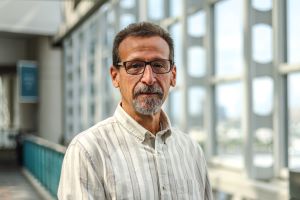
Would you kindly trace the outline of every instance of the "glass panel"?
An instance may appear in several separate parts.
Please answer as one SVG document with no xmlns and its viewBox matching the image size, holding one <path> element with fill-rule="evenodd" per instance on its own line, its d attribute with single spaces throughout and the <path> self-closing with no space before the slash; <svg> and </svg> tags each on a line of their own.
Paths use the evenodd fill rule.
<svg viewBox="0 0 300 200">
<path fill-rule="evenodd" d="M 149 0 L 147 1 L 148 3 L 148 14 L 150 19 L 154 20 L 158 20 L 162 18 L 163 18 L 164 14 L 163 12 L 164 10 L 164 1 L 162 0 Z"/>
<path fill-rule="evenodd" d="M 69 116 L 73 115 L 73 109 L 74 108 L 70 107 L 68 109 L 68 114 Z"/>
<path fill-rule="evenodd" d="M 273 95 L 274 89 L 273 80 L 269 77 L 262 77 L 260 78 L 255 78 L 253 82 L 253 109 L 255 114 L 260 115 L 270 115 L 272 111 L 273 107 Z"/>
<path fill-rule="evenodd" d="M 111 63 L 111 62 L 110 58 L 106 58 L 104 64 L 105 62 L 105 65 L 104 70 L 105 70 L 104 74 L 106 74 L 105 82 L 105 91 L 101 91 L 107 93 L 107 99 L 106 99 L 108 103 L 109 107 L 107 115 L 109 116 L 113 114 L 117 105 L 120 101 L 121 100 L 121 96 L 119 90 L 114 87 L 112 83 L 111 77 L 109 74 L 109 70 Z"/>
<path fill-rule="evenodd" d="M 108 25 L 109 24 L 114 24 L 116 18 L 115 13 L 114 11 L 106 11 L 106 16 Z"/>
<path fill-rule="evenodd" d="M 242 164 L 241 154 L 242 150 L 242 144 L 241 121 L 242 99 L 242 86 L 240 82 L 235 83 L 220 85 L 216 87 L 216 101 L 217 109 L 216 107 L 217 121 L 217 144 L 218 154 L 224 158 L 230 160 L 230 164 L 236 166 L 241 166 Z"/>
<path fill-rule="evenodd" d="M 67 75 L 67 81 L 68 83 L 72 82 L 73 78 L 73 75 L 70 71 Z"/>
<path fill-rule="evenodd" d="M 288 2 L 287 19 L 288 32 L 287 30 L 288 37 L 288 62 L 292 64 L 293 63 L 300 63 L 300 58 L 299 54 L 300 50 L 300 28 L 299 24 L 300 18 L 300 11 L 299 13 L 300 5 L 300 1 L 298 0 L 289 0 Z"/>
<path fill-rule="evenodd" d="M 94 102 L 90 102 L 89 107 L 89 123 L 88 121 L 89 126 L 92 126 L 95 122 L 95 103 Z"/>
<path fill-rule="evenodd" d="M 135 0 L 120 0 L 120 4 L 121 8 L 127 8 L 125 9 L 129 8 L 132 8 L 134 6 L 135 2 Z"/>
<path fill-rule="evenodd" d="M 174 126 L 180 128 L 182 123 L 183 109 L 183 92 L 179 90 L 173 90 L 170 94 L 170 110 L 171 114 L 170 116 L 172 120 L 172 124 L 174 124 Z"/>
<path fill-rule="evenodd" d="M 197 37 L 204 36 L 205 32 L 206 32 L 205 27 L 206 29 L 205 22 L 205 13 L 203 11 L 199 11 L 195 13 L 194 14 L 189 16 L 188 19 L 188 33 L 190 36 Z"/>
<path fill-rule="evenodd" d="M 182 25 L 178 23 L 176 24 L 175 24 L 170 27 L 170 33 L 174 41 L 175 60 L 175 64 L 177 68 L 177 86 L 179 86 L 183 84 L 183 74 L 182 70 L 183 66 L 182 61 L 182 36 L 181 32 L 182 34 L 181 28 L 182 30 Z"/>
<path fill-rule="evenodd" d="M 296 73 L 288 76 L 288 105 L 289 115 L 288 119 L 289 119 L 288 125 L 289 129 L 289 167 L 294 168 L 299 168 L 300 166 L 300 87 L 299 89 L 300 81 L 300 73 Z"/>
<path fill-rule="evenodd" d="M 267 11 L 272 9 L 272 0 L 252 0 L 252 6 L 256 9 L 262 11 Z"/>
<path fill-rule="evenodd" d="M 193 116 L 194 117 L 200 117 L 202 118 L 200 126 L 203 126 L 203 113 L 204 103 L 205 91 L 200 87 L 192 87 L 189 89 L 188 98 L 188 107 L 189 115 Z"/>
<path fill-rule="evenodd" d="M 261 129 L 257 129 L 254 135 L 254 166 L 262 167 L 264 168 L 271 167 L 273 164 L 273 153 L 272 149 L 273 143 L 273 132 L 271 129 L 267 128 L 259 128 Z"/>
<path fill-rule="evenodd" d="M 112 48 L 113 42 L 113 37 L 111 36 L 115 35 L 115 32 L 113 28 L 111 27 L 107 27 L 106 32 L 105 43 L 108 47 Z M 99 36 L 101 37 L 100 33 Z"/>
<path fill-rule="evenodd" d="M 242 21 L 243 17 L 242 12 L 242 1 L 238 0 L 230 0 L 226 1 L 222 1 L 216 4 L 215 16 L 216 18 L 216 32 L 215 30 L 216 37 L 216 74 L 219 75 L 240 74 L 242 70 L 243 60 L 243 43 L 242 45 L 243 37 L 243 32 Z"/>
<path fill-rule="evenodd" d="M 170 16 L 172 16 L 172 17 L 181 15 L 182 11 L 181 10 L 183 6 L 182 5 L 183 1 L 182 3 L 182 0 L 178 0 L 174 1 L 175 0 L 169 0 L 170 6 Z"/>
<path fill-rule="evenodd" d="M 205 51 L 202 47 L 198 46 L 200 47 L 190 47 L 188 50 L 188 74 L 193 77 L 200 77 L 204 75 L 205 74 L 206 64 L 205 59 L 206 61 Z"/>
<path fill-rule="evenodd" d="M 122 29 L 126 27 L 128 25 L 135 22 L 135 16 L 131 14 L 123 14 L 120 18 L 120 29 Z"/>
<path fill-rule="evenodd" d="M 172 90 L 170 94 L 170 113 L 172 121 L 172 122 L 176 127 L 180 128 L 182 123 L 183 118 L 182 120 L 181 116 L 183 116 L 183 100 L 182 102 L 183 97 L 183 93 L 180 89 L 180 86 L 184 85 L 183 84 L 183 73 L 182 68 L 183 70 L 182 57 L 182 25 L 178 23 L 173 25 L 170 28 L 170 33 L 174 41 L 175 64 L 177 68 L 177 77 L 176 89 Z"/>
<path fill-rule="evenodd" d="M 263 24 L 258 24 L 253 27 L 253 46 L 252 51 L 253 59 L 257 62 L 263 63 L 267 63 L 272 61 L 272 35 L 272 30 L 271 26 Z"/>
<path fill-rule="evenodd" d="M 68 98 L 71 99 L 73 98 L 73 90 L 68 90 Z"/>
</svg>

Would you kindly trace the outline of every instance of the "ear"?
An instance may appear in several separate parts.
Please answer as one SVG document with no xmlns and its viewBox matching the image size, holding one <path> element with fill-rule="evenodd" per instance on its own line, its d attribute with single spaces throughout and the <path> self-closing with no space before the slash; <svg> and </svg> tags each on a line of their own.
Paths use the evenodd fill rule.
<svg viewBox="0 0 300 200">
<path fill-rule="evenodd" d="M 120 77 L 119 72 L 120 74 L 119 70 L 120 69 L 118 69 L 114 66 L 112 65 L 110 68 L 110 73 L 112 80 L 112 82 L 115 88 L 118 88 L 119 86 L 119 75 Z"/>
<path fill-rule="evenodd" d="M 171 79 L 170 82 L 171 80 L 170 85 L 173 87 L 177 86 L 176 85 L 176 67 L 175 64 L 171 71 Z"/>
</svg>

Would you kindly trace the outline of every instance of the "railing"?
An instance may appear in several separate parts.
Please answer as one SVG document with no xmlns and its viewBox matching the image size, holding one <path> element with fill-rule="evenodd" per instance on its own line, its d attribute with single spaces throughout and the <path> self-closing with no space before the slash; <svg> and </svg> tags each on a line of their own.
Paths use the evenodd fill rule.
<svg viewBox="0 0 300 200">
<path fill-rule="evenodd" d="M 41 184 L 51 195 L 52 197 L 56 198 L 57 191 L 59 182 L 62 163 L 64 155 L 66 148 L 60 145 L 52 143 L 46 140 L 33 136 L 26 136 L 23 141 L 23 167 L 29 171 Z"/>
<path fill-rule="evenodd" d="M 17 131 L 12 129 L 4 129 L 0 128 L 0 149 L 14 149 L 16 146 L 16 141 Z"/>
</svg>

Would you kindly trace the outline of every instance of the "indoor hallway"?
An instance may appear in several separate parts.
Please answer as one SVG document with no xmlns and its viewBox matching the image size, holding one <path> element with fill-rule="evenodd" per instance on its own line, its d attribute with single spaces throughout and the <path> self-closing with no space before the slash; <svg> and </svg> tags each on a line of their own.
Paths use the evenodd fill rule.
<svg viewBox="0 0 300 200">
<path fill-rule="evenodd" d="M 3 200 L 40 200 L 42 199 L 36 191 L 35 189 L 21 172 L 21 168 L 17 165 L 16 158 L 14 152 L 5 150 L 0 150 L 0 199 Z"/>
</svg>

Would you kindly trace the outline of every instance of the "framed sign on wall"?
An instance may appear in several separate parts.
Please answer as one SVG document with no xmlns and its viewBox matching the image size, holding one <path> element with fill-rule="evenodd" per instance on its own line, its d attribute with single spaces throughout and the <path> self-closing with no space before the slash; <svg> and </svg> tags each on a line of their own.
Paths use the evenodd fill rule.
<svg viewBox="0 0 300 200">
<path fill-rule="evenodd" d="M 38 100 L 38 74 L 37 63 L 34 61 L 28 61 L 22 60 L 18 62 L 18 73 L 20 93 L 20 102 L 23 103 L 36 103 Z"/>
</svg>

